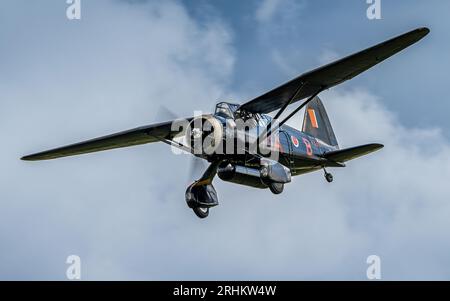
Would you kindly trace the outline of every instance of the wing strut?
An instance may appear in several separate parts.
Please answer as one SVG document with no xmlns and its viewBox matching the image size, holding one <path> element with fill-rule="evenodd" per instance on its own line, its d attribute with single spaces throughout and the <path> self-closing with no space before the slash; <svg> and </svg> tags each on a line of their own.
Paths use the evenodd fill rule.
<svg viewBox="0 0 450 301">
<path fill-rule="evenodd" d="M 320 89 L 311 96 L 296 109 L 284 119 L 279 123 L 278 127 L 282 126 L 285 123 L 291 118 L 299 111 L 311 101 L 326 88 L 322 86 Z"/>
<path fill-rule="evenodd" d="M 162 142 L 171 146 L 176 147 L 186 152 L 188 152 L 194 155 L 195 155 L 193 148 L 187 146 L 179 142 L 172 140 L 164 138 L 154 137 L 157 139 Z"/>
<path fill-rule="evenodd" d="M 294 100 L 301 91 L 304 86 L 305 88 L 306 83 L 301 82 L 299 86 L 291 97 L 283 106 L 277 113 L 273 119 L 273 120 L 277 120 L 282 114 L 286 109 Z M 267 132 L 267 137 L 269 137 L 272 131 L 271 127 L 272 125 L 272 120 L 267 126 L 267 127 L 261 135 L 259 136 L 257 141 L 260 141 L 261 137 L 262 139 Z"/>
<path fill-rule="evenodd" d="M 274 118 L 274 120 L 278 119 L 285 110 L 293 101 L 297 96 L 305 85 L 303 82 L 301 82 L 298 89 L 297 89 L 293 95 L 283 106 L 277 113 Z"/>
<path fill-rule="evenodd" d="M 199 180 L 198 179 L 194 185 L 195 186 L 209 185 L 213 183 L 212 182 L 217 173 L 217 170 L 221 161 L 219 160 L 220 161 L 215 161 L 210 164 L 210 165 Z"/>
<path fill-rule="evenodd" d="M 259 137 L 259 139 L 263 138 L 267 131 L 267 134 L 266 139 L 275 131 L 277 130 L 291 118 L 299 111 L 310 102 L 319 94 L 326 88 L 323 86 L 318 90 L 311 96 L 305 101 L 296 109 L 292 112 L 285 118 L 279 123 L 277 124 L 276 128 L 272 129 L 270 127 L 272 123 L 269 124 L 268 129 L 268 130 L 263 132 Z M 294 99 L 296 94 L 302 89 L 300 88 L 306 85 L 302 85 L 297 91 L 293 98 L 291 99 Z M 282 109 L 285 110 L 284 106 Z M 282 114 L 277 114 L 277 116 Z M 288 103 L 289 104 L 292 100 Z"/>
</svg>

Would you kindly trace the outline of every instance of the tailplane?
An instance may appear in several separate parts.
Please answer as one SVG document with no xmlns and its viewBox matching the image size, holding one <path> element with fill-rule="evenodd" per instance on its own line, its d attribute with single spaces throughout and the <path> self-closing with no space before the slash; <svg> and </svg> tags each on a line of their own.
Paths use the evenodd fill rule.
<svg viewBox="0 0 450 301">
<path fill-rule="evenodd" d="M 334 162 L 344 163 L 351 160 L 358 158 L 379 150 L 384 147 L 382 144 L 372 143 L 374 144 L 368 144 L 349 148 L 330 152 L 323 154 L 323 157 Z"/>
<path fill-rule="evenodd" d="M 330 122 L 324 106 L 322 102 L 319 97 L 315 97 L 306 107 L 305 112 L 302 131 L 307 134 L 317 138 L 329 145 L 337 147 L 338 143 L 334 133 Z"/>
</svg>

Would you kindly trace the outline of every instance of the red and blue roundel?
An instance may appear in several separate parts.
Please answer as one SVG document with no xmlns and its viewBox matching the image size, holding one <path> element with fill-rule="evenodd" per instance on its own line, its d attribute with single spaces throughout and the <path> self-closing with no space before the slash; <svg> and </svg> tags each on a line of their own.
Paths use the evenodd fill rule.
<svg viewBox="0 0 450 301">
<path fill-rule="evenodd" d="M 294 146 L 297 148 L 299 147 L 299 141 L 295 136 L 291 136 L 291 140 Z"/>
</svg>

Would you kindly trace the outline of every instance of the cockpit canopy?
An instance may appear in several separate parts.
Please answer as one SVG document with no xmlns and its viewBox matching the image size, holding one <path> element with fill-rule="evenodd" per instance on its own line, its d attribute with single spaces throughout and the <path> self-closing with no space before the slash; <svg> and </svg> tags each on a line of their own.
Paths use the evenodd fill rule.
<svg viewBox="0 0 450 301">
<path fill-rule="evenodd" d="M 236 112 L 237 112 L 240 106 L 241 105 L 224 102 L 221 102 L 216 104 L 215 115 L 219 116 L 226 119 L 233 119 L 241 117 L 242 119 L 242 116 L 236 116 Z M 270 116 L 263 114 L 253 113 L 250 118 L 246 119 L 247 123 L 248 126 L 251 119 L 254 123 L 254 126 L 260 126 L 264 127 L 271 123 L 272 119 Z"/>
<path fill-rule="evenodd" d="M 239 105 L 237 104 L 233 104 L 225 102 L 221 102 L 216 105 L 215 114 L 224 118 L 230 118 L 234 119 L 234 114 L 237 110 L 239 107 Z"/>
</svg>

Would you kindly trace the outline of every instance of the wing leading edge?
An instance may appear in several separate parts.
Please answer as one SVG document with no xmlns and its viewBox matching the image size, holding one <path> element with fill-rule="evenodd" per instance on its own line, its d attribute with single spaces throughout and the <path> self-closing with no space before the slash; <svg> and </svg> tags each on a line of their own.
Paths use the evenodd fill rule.
<svg viewBox="0 0 450 301">
<path fill-rule="evenodd" d="M 131 146 L 155 142 L 157 142 L 165 138 L 169 139 L 180 132 L 171 132 L 172 121 L 165 122 L 141 127 L 121 132 L 74 144 L 22 157 L 21 160 L 31 161 L 46 160 L 100 151 Z"/>
<path fill-rule="evenodd" d="M 301 85 L 304 85 L 294 98 L 292 103 L 308 97 L 321 90 L 333 87 L 358 75 L 417 42 L 427 35 L 431 31 L 427 28 L 419 28 L 354 54 L 309 72 L 305 73 L 294 79 L 252 100 L 242 105 L 239 109 L 254 113 L 269 113 L 282 107 L 289 102 Z"/>
</svg>

